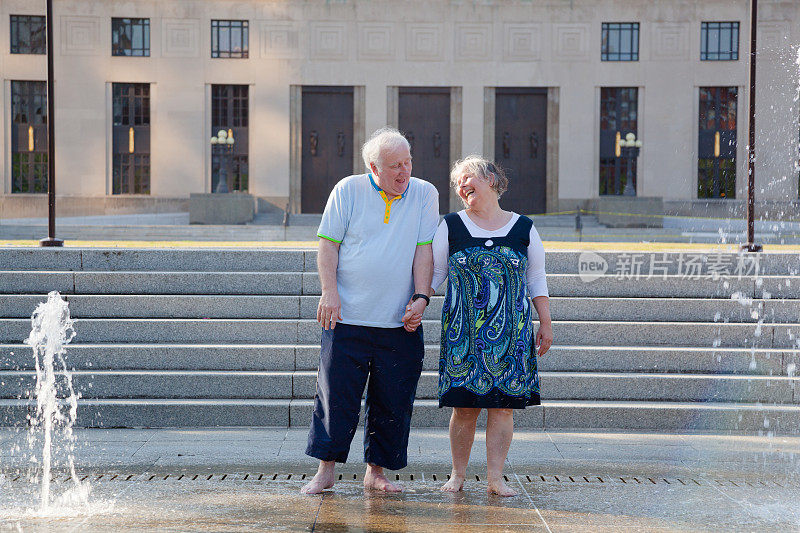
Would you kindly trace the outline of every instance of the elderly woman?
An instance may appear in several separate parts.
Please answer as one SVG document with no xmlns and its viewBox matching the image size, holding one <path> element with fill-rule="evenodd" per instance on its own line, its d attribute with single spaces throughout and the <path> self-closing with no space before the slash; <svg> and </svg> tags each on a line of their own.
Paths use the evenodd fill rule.
<svg viewBox="0 0 800 533">
<path fill-rule="evenodd" d="M 544 248 L 537 231 L 528 217 L 500 209 L 499 198 L 507 189 L 508 181 L 501 169 L 487 159 L 471 156 L 456 163 L 451 171 L 450 182 L 465 206 L 464 210 L 446 215 L 433 239 L 434 273 L 432 285 L 435 289 L 447 278 L 447 290 L 443 308 L 439 384 L 439 405 L 453 407 L 449 428 L 453 466 L 451 477 L 441 490 L 455 492 L 462 490 L 479 412 L 484 407 L 488 414 L 486 434 L 488 493 L 512 497 L 517 493 L 504 483 L 502 471 L 513 435 L 513 410 L 540 404 L 536 347 L 533 342 L 533 320 L 530 297 L 540 320 L 536 341 L 539 357 L 549 350 L 553 337 L 545 272 Z"/>
</svg>

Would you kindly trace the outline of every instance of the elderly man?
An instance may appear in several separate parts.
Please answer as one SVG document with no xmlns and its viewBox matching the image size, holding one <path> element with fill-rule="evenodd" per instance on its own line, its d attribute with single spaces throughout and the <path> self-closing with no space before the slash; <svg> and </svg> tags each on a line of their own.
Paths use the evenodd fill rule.
<svg viewBox="0 0 800 533">
<path fill-rule="evenodd" d="M 319 229 L 318 271 L 322 289 L 316 317 L 322 326 L 321 352 L 314 409 L 306 453 L 320 460 L 318 472 L 301 492 L 314 495 L 334 486 L 334 462 L 346 462 L 351 442 L 358 423 L 362 394 L 368 381 L 365 412 L 364 457 L 367 466 L 364 482 L 365 488 L 394 492 L 402 490 L 386 478 L 382 469 L 398 470 L 406 466 L 411 413 L 424 354 L 422 327 L 403 323 L 421 315 L 429 301 L 432 266 L 431 242 L 438 225 L 438 191 L 429 183 L 410 176 L 412 167 L 409 142 L 397 131 L 386 127 L 375 132 L 362 148 L 362 155 L 369 173 L 350 176 L 340 181 L 330 194 Z"/>
</svg>

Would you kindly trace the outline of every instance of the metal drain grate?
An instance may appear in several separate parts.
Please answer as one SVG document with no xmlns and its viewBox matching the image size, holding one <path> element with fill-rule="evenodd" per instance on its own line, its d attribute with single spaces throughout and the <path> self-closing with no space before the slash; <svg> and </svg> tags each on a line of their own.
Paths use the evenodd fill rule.
<svg viewBox="0 0 800 533">
<path fill-rule="evenodd" d="M 508 483 L 517 479 L 526 484 L 559 484 L 621 486 L 638 486 L 642 487 L 667 486 L 676 488 L 705 486 L 767 488 L 800 488 L 800 479 L 774 477 L 730 478 L 638 476 L 562 474 L 523 474 L 516 476 L 503 476 Z M 258 472 L 213 473 L 171 472 L 84 472 L 77 475 L 79 481 L 101 482 L 201 482 L 301 482 L 311 478 L 313 474 L 304 473 L 282 472 L 264 473 Z M 449 474 L 418 472 L 391 474 L 395 481 L 410 483 L 443 482 L 451 478 Z M 338 482 L 363 482 L 363 472 L 340 472 L 337 477 Z M 30 474 L 16 473 L 3 473 L 5 481 L 26 483 L 31 480 Z M 55 484 L 68 482 L 72 480 L 70 473 L 57 473 L 51 477 L 51 482 Z M 475 481 L 481 482 L 481 476 L 474 475 Z"/>
</svg>

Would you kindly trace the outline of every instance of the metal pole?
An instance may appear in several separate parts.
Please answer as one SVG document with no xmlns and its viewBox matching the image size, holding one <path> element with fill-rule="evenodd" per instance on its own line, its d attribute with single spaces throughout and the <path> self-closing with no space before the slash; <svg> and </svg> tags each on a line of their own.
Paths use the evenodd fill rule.
<svg viewBox="0 0 800 533">
<path fill-rule="evenodd" d="M 750 67 L 749 80 L 750 84 L 749 95 L 749 129 L 748 146 L 749 150 L 748 159 L 748 190 L 747 213 L 748 223 L 747 244 L 743 246 L 743 250 L 750 252 L 762 252 L 762 246 L 754 243 L 754 192 L 755 188 L 754 179 L 755 149 L 755 108 L 756 86 L 757 14 L 757 0 L 751 0 L 750 57 Z"/>
<path fill-rule="evenodd" d="M 47 247 L 58 247 L 63 246 L 63 240 L 55 238 L 55 198 L 55 119 L 54 70 L 54 49 L 53 28 L 54 24 L 52 0 L 46 0 L 46 29 L 47 63 L 47 114 L 48 136 L 48 238 L 40 240 L 40 246 Z"/>
</svg>

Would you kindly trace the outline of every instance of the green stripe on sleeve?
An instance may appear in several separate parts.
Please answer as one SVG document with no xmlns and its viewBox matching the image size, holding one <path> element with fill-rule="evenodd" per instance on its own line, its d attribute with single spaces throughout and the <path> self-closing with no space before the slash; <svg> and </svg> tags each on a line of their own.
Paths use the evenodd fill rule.
<svg viewBox="0 0 800 533">
<path fill-rule="evenodd" d="M 323 238 L 330 241 L 341 244 L 342 241 L 341 240 L 337 240 L 322 234 L 317 234 L 318 237 Z"/>
<path fill-rule="evenodd" d="M 432 240 L 428 240 L 430 241 L 421 242 L 417 243 L 417 246 L 425 245 L 430 244 L 432 244 Z"/>
</svg>

